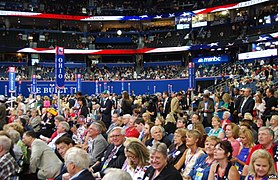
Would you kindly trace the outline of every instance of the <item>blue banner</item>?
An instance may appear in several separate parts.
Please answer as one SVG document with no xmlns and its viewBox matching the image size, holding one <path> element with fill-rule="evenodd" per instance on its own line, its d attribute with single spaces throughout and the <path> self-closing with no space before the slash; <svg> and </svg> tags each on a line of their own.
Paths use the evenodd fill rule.
<svg viewBox="0 0 278 180">
<path fill-rule="evenodd" d="M 195 89 L 196 82 L 195 81 L 195 64 L 191 62 L 190 62 L 188 66 L 189 81 L 189 86 L 188 88 L 192 90 L 193 89 Z"/>
<path fill-rule="evenodd" d="M 37 84 L 36 75 L 33 75 L 32 78 L 32 89 L 31 87 L 32 91 L 32 94 L 36 94 L 37 92 Z"/>
<path fill-rule="evenodd" d="M 81 76 L 81 74 L 77 74 L 77 91 L 80 91 L 81 93 L 82 89 Z"/>
<path fill-rule="evenodd" d="M 19 80 L 18 85 L 18 93 L 19 95 L 22 94 L 21 89 L 21 82 L 22 84 L 21 80 Z"/>
<path fill-rule="evenodd" d="M 98 89 L 98 80 L 96 80 L 95 83 L 95 94 L 98 95 L 99 94 Z"/>
<path fill-rule="evenodd" d="M 63 88 L 65 84 L 64 79 L 64 73 L 65 75 L 64 68 L 65 61 L 64 56 L 64 47 L 58 47 L 57 45 L 56 49 L 55 60 L 55 71 L 56 83 L 56 87 L 61 88 Z"/>
<path fill-rule="evenodd" d="M 228 55 L 223 55 L 219 56 L 208 56 L 196 58 L 193 58 L 192 61 L 193 62 L 196 64 L 203 64 L 201 63 L 208 64 L 219 64 L 227 62 L 231 61 L 230 60 L 230 59 Z"/>
<path fill-rule="evenodd" d="M 16 75 L 15 76 L 16 70 L 16 68 L 14 67 L 9 67 L 9 71 L 8 69 L 9 75 L 9 92 L 11 93 L 15 93 L 16 91 L 15 81 Z"/>
<path fill-rule="evenodd" d="M 121 90 L 123 93 L 124 89 L 124 79 L 122 79 L 121 82 Z"/>
<path fill-rule="evenodd" d="M 130 83 L 130 91 L 134 90 L 135 95 L 149 94 L 153 94 L 153 87 L 156 85 L 155 92 L 162 92 L 168 90 L 170 93 L 179 91 L 182 89 L 186 91 L 189 87 L 189 79 L 182 79 L 160 80 L 125 80 L 124 89 L 128 90 L 128 83 Z M 37 89 L 36 91 L 38 95 L 45 96 L 50 96 L 53 94 L 57 94 L 58 90 L 55 88 L 55 81 L 37 81 Z M 104 81 L 98 81 L 98 86 L 96 86 L 95 82 L 89 81 L 82 81 L 82 93 L 90 95 L 95 94 L 96 90 L 99 92 L 97 93 L 102 92 L 100 88 L 104 85 Z M 60 90 L 61 94 L 75 94 L 77 91 L 76 81 L 66 81 L 63 89 Z M 114 81 L 109 82 L 111 93 L 121 94 L 122 90 L 122 80 Z M 32 81 L 22 81 L 21 86 L 21 91 L 23 96 L 28 97 L 32 90 Z M 0 87 L 6 87 L 4 88 L 0 88 L 0 94 L 7 94 L 8 87 L 9 81 L 0 81 Z M 215 80 L 215 77 L 209 77 L 207 78 L 196 78 L 196 82 L 206 81 L 206 82 Z M 222 77 L 218 76 L 217 78 L 219 81 Z"/>
<path fill-rule="evenodd" d="M 104 91 L 107 90 L 108 90 L 107 87 L 107 82 L 104 82 Z"/>
</svg>

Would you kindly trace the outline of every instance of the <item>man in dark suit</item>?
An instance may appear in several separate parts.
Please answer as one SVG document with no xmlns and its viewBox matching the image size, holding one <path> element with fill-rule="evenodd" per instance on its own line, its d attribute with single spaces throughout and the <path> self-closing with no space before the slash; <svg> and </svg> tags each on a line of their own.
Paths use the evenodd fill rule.
<svg viewBox="0 0 278 180">
<path fill-rule="evenodd" d="M 109 128 L 111 121 L 111 115 L 112 105 L 113 105 L 111 100 L 109 98 L 109 91 L 105 90 L 103 93 L 103 100 L 102 98 L 100 106 L 100 111 L 102 114 L 102 120 L 105 124 L 107 129 L 108 128 Z"/>
<path fill-rule="evenodd" d="M 168 113 L 169 114 L 171 110 L 171 98 L 169 97 L 169 93 L 166 91 L 164 91 L 162 96 L 163 98 L 163 105 L 162 103 L 163 110 L 162 115 L 164 118 L 165 119 Z"/>
<path fill-rule="evenodd" d="M 232 118 L 234 123 L 238 124 L 239 120 L 238 113 L 239 113 L 238 111 L 238 107 L 239 107 L 241 102 L 244 97 L 243 95 L 244 91 L 244 88 L 241 88 L 240 90 L 236 88 L 234 88 L 234 97 L 233 95 L 234 105 L 235 109 L 232 115 Z"/>
<path fill-rule="evenodd" d="M 67 179 L 66 178 L 70 177 L 71 180 L 93 180 L 95 179 L 92 175 L 90 171 L 88 170 L 89 166 L 89 157 L 86 151 L 76 147 L 72 147 L 66 152 L 65 157 L 65 162 L 67 169 L 68 173 L 64 174 L 63 177 L 63 178 Z"/>
<path fill-rule="evenodd" d="M 270 119 L 270 116 L 274 114 L 275 112 L 275 108 L 276 108 L 278 104 L 277 103 L 277 99 L 278 98 L 274 97 L 274 92 L 275 90 L 271 88 L 268 88 L 266 91 L 266 95 L 267 97 L 265 99 L 266 104 L 266 108 L 263 115 L 264 115 L 263 118 L 264 122 L 268 119 Z"/>
<path fill-rule="evenodd" d="M 104 170 L 107 168 L 117 168 L 121 169 L 126 159 L 124 152 L 124 148 L 123 144 L 125 139 L 125 130 L 121 127 L 116 127 L 112 129 L 109 135 L 110 139 L 113 143 L 108 146 L 104 155 L 102 158 L 100 163 L 96 164 L 90 168 L 90 170 L 95 178 L 100 178 L 104 176 Z"/>
<path fill-rule="evenodd" d="M 200 119 L 204 126 L 205 127 L 211 127 L 211 123 L 214 111 L 214 102 L 209 99 L 209 95 L 208 94 L 204 94 L 203 99 L 204 100 L 200 102 L 198 106 L 198 110 L 200 113 Z"/>
<path fill-rule="evenodd" d="M 253 109 L 255 105 L 255 102 L 251 95 L 251 89 L 249 88 L 245 88 L 244 91 L 244 95 L 243 93 L 244 98 L 242 98 L 241 102 L 239 106 L 240 107 L 236 107 L 238 108 L 239 115 L 238 113 L 239 118 L 242 118 L 243 117 L 245 113 L 249 113 L 251 114 L 253 113 Z"/>
</svg>

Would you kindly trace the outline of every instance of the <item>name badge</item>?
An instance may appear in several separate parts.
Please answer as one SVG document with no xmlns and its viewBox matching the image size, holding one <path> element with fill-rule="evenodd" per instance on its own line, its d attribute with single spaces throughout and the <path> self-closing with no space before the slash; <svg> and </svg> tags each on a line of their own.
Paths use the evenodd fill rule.
<svg viewBox="0 0 278 180">
<path fill-rule="evenodd" d="M 180 153 L 180 151 L 177 151 L 175 154 L 177 157 Z"/>
</svg>

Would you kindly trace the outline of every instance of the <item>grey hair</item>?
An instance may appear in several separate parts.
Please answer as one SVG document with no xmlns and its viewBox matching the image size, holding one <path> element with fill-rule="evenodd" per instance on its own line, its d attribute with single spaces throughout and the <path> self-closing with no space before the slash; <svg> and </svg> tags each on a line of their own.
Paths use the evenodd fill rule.
<svg viewBox="0 0 278 180">
<path fill-rule="evenodd" d="M 224 111 L 223 115 L 224 114 L 230 115 L 229 116 L 230 118 L 231 114 L 229 111 Z"/>
<path fill-rule="evenodd" d="M 121 127 L 117 127 L 119 126 L 115 127 L 109 132 L 111 133 L 115 130 L 120 130 L 121 135 L 125 135 L 125 129 Z"/>
<path fill-rule="evenodd" d="M 11 129 L 10 128 L 7 132 L 7 133 L 12 141 L 13 144 L 15 144 L 19 141 L 20 137 L 20 133 L 18 131 Z"/>
<path fill-rule="evenodd" d="M 130 174 L 125 171 L 121 169 L 111 168 L 109 168 L 104 171 L 105 175 L 102 180 L 118 179 L 125 180 L 132 180 L 132 178 Z"/>
<path fill-rule="evenodd" d="M 273 130 L 268 127 L 264 126 L 262 127 L 260 127 L 258 131 L 258 132 L 262 131 L 266 131 L 264 130 L 268 131 L 268 133 L 274 140 L 274 135 L 275 135 Z"/>
<path fill-rule="evenodd" d="M 12 145 L 12 140 L 6 136 L 2 135 L 0 137 L 0 146 L 2 146 L 6 154 L 7 151 L 8 153 Z"/>
<path fill-rule="evenodd" d="M 69 132 L 70 128 L 69 124 L 65 121 L 62 121 L 58 124 L 61 124 L 63 129 L 67 132 L 68 130 Z"/>
<path fill-rule="evenodd" d="M 152 154 L 156 152 L 160 152 L 166 159 L 168 154 L 167 151 L 167 147 L 165 143 L 157 142 L 150 148 L 150 154 Z"/>
<path fill-rule="evenodd" d="M 102 125 L 101 124 L 97 122 L 94 122 L 90 125 L 94 126 L 96 130 L 100 133 L 102 132 Z"/>
<path fill-rule="evenodd" d="M 159 128 L 163 135 L 164 136 L 165 135 L 165 131 L 163 127 L 161 126 L 154 126 L 152 127 L 150 132 L 151 132 L 152 135 L 154 133 L 152 132 L 156 129 L 154 128 Z"/>
<path fill-rule="evenodd" d="M 85 169 L 89 168 L 89 157 L 88 153 L 84 150 L 76 147 L 72 147 L 66 152 L 65 157 L 65 164 L 67 164 L 71 163 L 75 165 L 76 166 L 81 169 Z"/>
<path fill-rule="evenodd" d="M 54 120 L 58 120 L 60 122 L 65 121 L 65 118 L 61 115 L 57 115 L 54 119 Z"/>
</svg>

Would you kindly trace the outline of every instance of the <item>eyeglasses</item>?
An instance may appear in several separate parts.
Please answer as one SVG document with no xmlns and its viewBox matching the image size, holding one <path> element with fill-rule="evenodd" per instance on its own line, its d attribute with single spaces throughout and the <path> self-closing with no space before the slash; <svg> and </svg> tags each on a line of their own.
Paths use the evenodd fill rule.
<svg viewBox="0 0 278 180">
<path fill-rule="evenodd" d="M 118 138 L 123 135 L 111 135 L 110 138 Z"/>
</svg>

